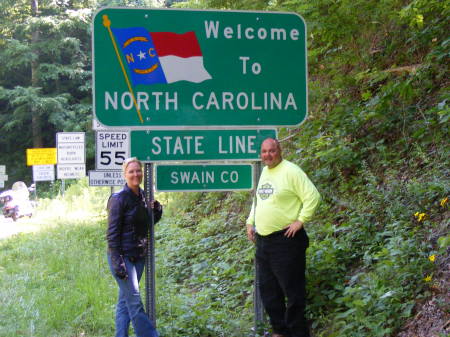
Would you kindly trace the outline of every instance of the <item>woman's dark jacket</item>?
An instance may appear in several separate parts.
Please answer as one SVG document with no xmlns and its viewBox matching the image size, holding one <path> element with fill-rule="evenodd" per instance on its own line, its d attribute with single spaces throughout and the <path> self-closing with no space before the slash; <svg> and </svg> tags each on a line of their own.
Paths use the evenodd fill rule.
<svg viewBox="0 0 450 337">
<path fill-rule="evenodd" d="M 162 206 L 156 201 L 153 209 L 147 207 L 143 190 L 140 188 L 140 196 L 137 195 L 125 184 L 124 188 L 120 191 L 111 195 L 108 201 L 107 207 L 108 211 L 108 220 L 107 241 L 109 250 L 130 257 L 143 257 L 145 254 L 146 241 L 151 213 L 153 211 L 154 223 L 158 222 L 162 215 Z"/>
</svg>

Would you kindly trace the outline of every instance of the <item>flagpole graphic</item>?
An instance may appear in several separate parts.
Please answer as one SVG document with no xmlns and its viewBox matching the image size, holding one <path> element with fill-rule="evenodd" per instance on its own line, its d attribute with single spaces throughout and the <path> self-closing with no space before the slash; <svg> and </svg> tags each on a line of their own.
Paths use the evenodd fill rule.
<svg viewBox="0 0 450 337">
<path fill-rule="evenodd" d="M 108 17 L 107 15 L 103 15 L 103 25 L 107 28 L 112 42 L 119 62 L 129 90 L 130 92 L 136 109 L 141 123 L 143 123 L 144 122 L 139 108 L 137 104 L 133 90 L 123 63 L 116 44 L 113 34 L 111 30 L 111 22 Z"/>
</svg>

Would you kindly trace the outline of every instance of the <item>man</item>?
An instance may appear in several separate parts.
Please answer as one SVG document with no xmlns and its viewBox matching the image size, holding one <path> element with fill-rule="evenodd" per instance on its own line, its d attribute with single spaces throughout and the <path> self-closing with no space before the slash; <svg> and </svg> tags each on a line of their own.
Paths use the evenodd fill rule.
<svg viewBox="0 0 450 337">
<path fill-rule="evenodd" d="M 273 331 L 272 337 L 310 337 L 309 330 L 304 314 L 306 297 L 305 282 L 305 255 L 309 242 L 304 227 L 305 223 L 310 220 L 320 201 L 320 195 L 316 188 L 303 171 L 296 165 L 282 158 L 281 147 L 277 140 L 270 138 L 263 141 L 261 148 L 261 159 L 265 165 L 258 184 L 256 198 L 247 221 L 247 235 L 250 241 L 256 242 L 256 262 L 258 266 L 258 276 L 261 296 L 264 307 L 269 316 Z"/>
</svg>

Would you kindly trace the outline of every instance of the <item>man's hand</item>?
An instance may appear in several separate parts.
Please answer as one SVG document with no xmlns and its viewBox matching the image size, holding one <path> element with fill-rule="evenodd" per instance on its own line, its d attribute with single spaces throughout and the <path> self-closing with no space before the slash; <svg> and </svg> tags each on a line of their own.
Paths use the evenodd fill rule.
<svg viewBox="0 0 450 337">
<path fill-rule="evenodd" d="M 253 225 L 249 224 L 245 225 L 247 226 L 247 236 L 250 241 L 255 242 L 255 229 Z"/>
<path fill-rule="evenodd" d="M 303 224 L 301 221 L 297 220 L 296 221 L 284 228 L 286 228 L 287 229 L 284 235 L 289 238 L 293 237 L 299 230 L 303 228 Z"/>
</svg>

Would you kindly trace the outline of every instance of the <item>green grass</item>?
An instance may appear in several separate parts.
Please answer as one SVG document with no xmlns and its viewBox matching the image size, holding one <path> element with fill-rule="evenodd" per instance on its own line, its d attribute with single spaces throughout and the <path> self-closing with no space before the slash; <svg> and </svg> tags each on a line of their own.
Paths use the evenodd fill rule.
<svg viewBox="0 0 450 337">
<path fill-rule="evenodd" d="M 20 225 L 30 227 L 30 231 L 0 241 L 0 314 L 0 337 L 95 337 L 112 336 L 114 332 L 114 316 L 117 288 L 107 265 L 105 233 L 106 228 L 105 207 L 110 189 L 88 188 L 83 179 L 67 190 L 64 197 L 59 196 L 54 199 L 41 199 L 38 211 L 31 220 L 21 218 Z M 162 337 L 185 336 L 243 337 L 249 335 L 253 319 L 251 298 L 252 286 L 252 250 L 234 221 L 223 222 L 221 214 L 212 219 L 207 217 L 196 229 L 183 228 L 182 219 L 176 214 L 180 201 L 172 200 L 163 219 L 156 227 L 156 298 L 158 329 Z M 167 204 L 166 195 L 159 195 L 159 199 Z M 141 293 L 145 293 L 144 278 L 141 282 Z M 248 246 L 243 252 L 239 251 L 241 246 Z M 223 194 L 212 194 L 220 199 Z"/>
<path fill-rule="evenodd" d="M 104 240 L 104 223 L 66 222 L 53 228 L 29 234 L 22 234 L 0 242 L 0 303 L 0 336 L 43 336 L 54 337 L 77 336 L 111 336 L 113 332 L 113 315 L 116 287 L 107 267 L 105 255 L 106 250 Z"/>
<path fill-rule="evenodd" d="M 53 337 L 85 336 L 94 337 L 112 336 L 114 332 L 114 311 L 117 288 L 106 263 L 105 221 L 72 221 L 66 220 L 50 228 L 46 227 L 34 233 L 20 234 L 0 242 L 0 303 L 0 337 L 22 336 Z M 246 296 L 251 292 L 248 282 L 252 274 L 248 271 L 249 265 L 235 261 L 233 270 L 225 260 L 220 261 L 221 249 L 209 250 L 210 241 L 201 242 L 203 237 L 185 233 L 181 236 L 178 228 L 162 222 L 158 226 L 157 255 L 157 313 L 159 328 L 162 336 L 209 336 L 244 336 L 249 332 L 252 319 L 251 304 Z M 197 250 L 202 263 L 197 260 L 191 265 L 192 259 L 187 256 Z M 239 290 L 238 283 L 246 283 L 247 291 Z M 183 283 L 185 277 L 193 281 L 187 286 Z M 242 304 L 242 311 L 235 311 L 237 304 Z M 141 290 L 144 295 L 144 283 L 142 279 Z M 230 249 L 230 245 L 225 245 L 224 249 Z M 230 302 L 230 296 L 236 299 Z"/>
<path fill-rule="evenodd" d="M 22 219 L 17 223 L 32 232 L 17 235 L 0 241 L 0 327 L 0 337 L 18 336 L 22 337 L 61 337 L 90 336 L 95 337 L 112 336 L 114 325 L 113 317 L 117 291 L 115 282 L 110 274 L 106 260 L 105 223 L 105 206 L 110 188 L 87 188 L 87 181 L 83 179 L 69 187 L 63 197 L 59 196 L 54 199 L 39 199 L 40 205 L 32 219 Z"/>
</svg>

